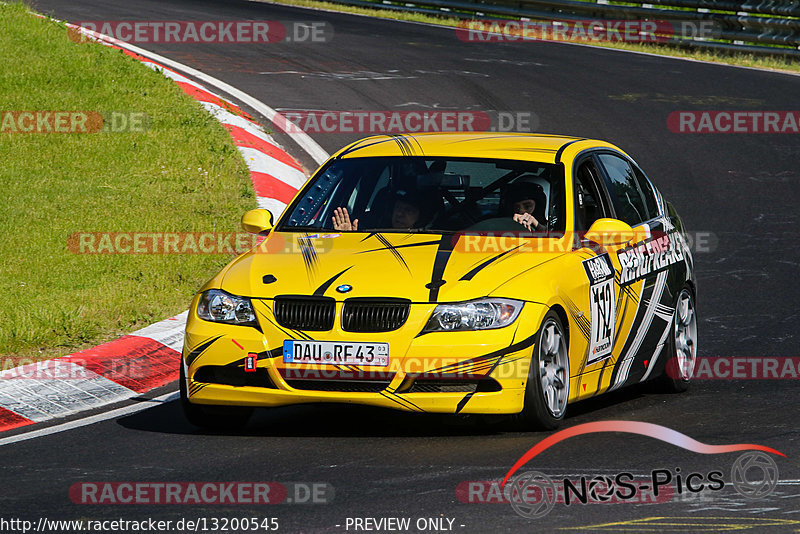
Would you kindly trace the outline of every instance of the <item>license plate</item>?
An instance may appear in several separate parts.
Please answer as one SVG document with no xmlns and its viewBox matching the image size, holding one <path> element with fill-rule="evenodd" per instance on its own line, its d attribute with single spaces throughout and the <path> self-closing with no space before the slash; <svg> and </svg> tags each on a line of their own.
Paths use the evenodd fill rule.
<svg viewBox="0 0 800 534">
<path fill-rule="evenodd" d="M 385 367 L 389 365 L 389 343 L 340 342 L 320 341 L 292 340 L 285 340 L 283 350 L 283 363 L 322 364 L 372 366 Z"/>
</svg>

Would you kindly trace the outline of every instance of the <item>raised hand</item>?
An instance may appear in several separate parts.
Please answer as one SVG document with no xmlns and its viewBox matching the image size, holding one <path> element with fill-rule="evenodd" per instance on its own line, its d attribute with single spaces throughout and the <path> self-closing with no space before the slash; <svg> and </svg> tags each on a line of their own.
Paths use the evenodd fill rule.
<svg viewBox="0 0 800 534">
<path fill-rule="evenodd" d="M 332 217 L 334 228 L 341 231 L 357 231 L 358 225 L 358 219 L 356 219 L 351 222 L 347 209 L 342 207 L 336 207 Z"/>
</svg>

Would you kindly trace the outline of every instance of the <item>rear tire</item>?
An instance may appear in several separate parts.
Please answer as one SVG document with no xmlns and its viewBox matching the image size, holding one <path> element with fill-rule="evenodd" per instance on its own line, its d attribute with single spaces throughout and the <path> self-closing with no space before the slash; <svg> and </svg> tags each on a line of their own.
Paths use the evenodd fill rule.
<svg viewBox="0 0 800 534">
<path fill-rule="evenodd" d="M 249 407 L 206 405 L 192 404 L 188 398 L 187 384 L 183 362 L 181 362 L 179 387 L 181 404 L 186 419 L 195 426 L 212 430 L 236 430 L 246 425 L 253 412 L 253 408 Z"/>
<path fill-rule="evenodd" d="M 567 338 L 559 316 L 551 309 L 545 316 L 536 335 L 531 363 L 526 384 L 524 408 L 514 419 L 517 425 L 528 430 L 552 430 L 558 428 L 565 416 L 569 392 L 569 364 Z"/>
<path fill-rule="evenodd" d="M 689 387 L 696 362 L 697 350 L 697 323 L 694 298 L 690 288 L 687 286 L 682 289 L 677 298 L 671 326 L 671 333 L 666 344 L 666 348 L 668 356 L 663 373 L 657 380 L 658 385 L 666 392 L 673 393 L 685 392 Z"/>
</svg>

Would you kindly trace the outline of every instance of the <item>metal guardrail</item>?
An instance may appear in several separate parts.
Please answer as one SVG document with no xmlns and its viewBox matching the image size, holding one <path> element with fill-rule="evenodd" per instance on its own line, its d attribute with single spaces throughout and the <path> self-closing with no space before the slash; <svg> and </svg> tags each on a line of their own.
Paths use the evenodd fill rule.
<svg viewBox="0 0 800 534">
<path fill-rule="evenodd" d="M 572 22 L 614 20 L 626 20 L 703 23 L 714 28 L 713 35 L 706 37 L 674 35 L 668 44 L 686 47 L 712 49 L 794 57 L 800 57 L 800 0 L 781 1 L 763 0 L 750 2 L 706 0 L 650 0 L 646 2 L 626 2 L 630 5 L 609 4 L 608 0 L 588 1 L 566 0 L 328 0 L 340 4 L 451 16 L 464 19 L 493 18 L 524 19 Z"/>
</svg>

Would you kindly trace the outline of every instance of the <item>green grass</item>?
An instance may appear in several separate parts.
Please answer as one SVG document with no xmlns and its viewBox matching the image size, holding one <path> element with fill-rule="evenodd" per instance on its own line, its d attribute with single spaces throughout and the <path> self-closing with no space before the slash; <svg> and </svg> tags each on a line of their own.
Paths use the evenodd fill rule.
<svg viewBox="0 0 800 534">
<path fill-rule="evenodd" d="M 644 44 L 617 42 L 584 43 L 593 46 L 650 53 L 674 57 L 689 58 L 695 60 L 772 70 L 791 72 L 800 72 L 800 62 L 795 59 L 758 55 L 750 53 L 734 53 L 689 49 L 666 44 Z M 277 2 L 270 0 L 257 0 L 263 2 L 306 7 L 398 20 L 427 23 L 455 27 L 463 20 L 459 18 L 401 11 L 386 9 L 352 6 L 319 0 L 281 0 Z M 454 32 L 453 39 L 457 38 Z"/>
<path fill-rule="evenodd" d="M 131 232 L 238 231 L 240 215 L 255 204 L 246 166 L 226 131 L 197 103 L 172 82 L 119 51 L 98 44 L 73 42 L 62 24 L 30 15 L 23 4 L 0 4 L 0 111 L 26 110 L 146 112 L 152 122 L 144 133 L 34 134 L 0 133 L 0 240 L 3 246 L 0 267 L 0 357 L 49 357 L 101 342 L 185 310 L 193 293 L 231 258 L 227 255 L 81 255 L 67 251 L 67 238 L 75 232 Z"/>
</svg>

